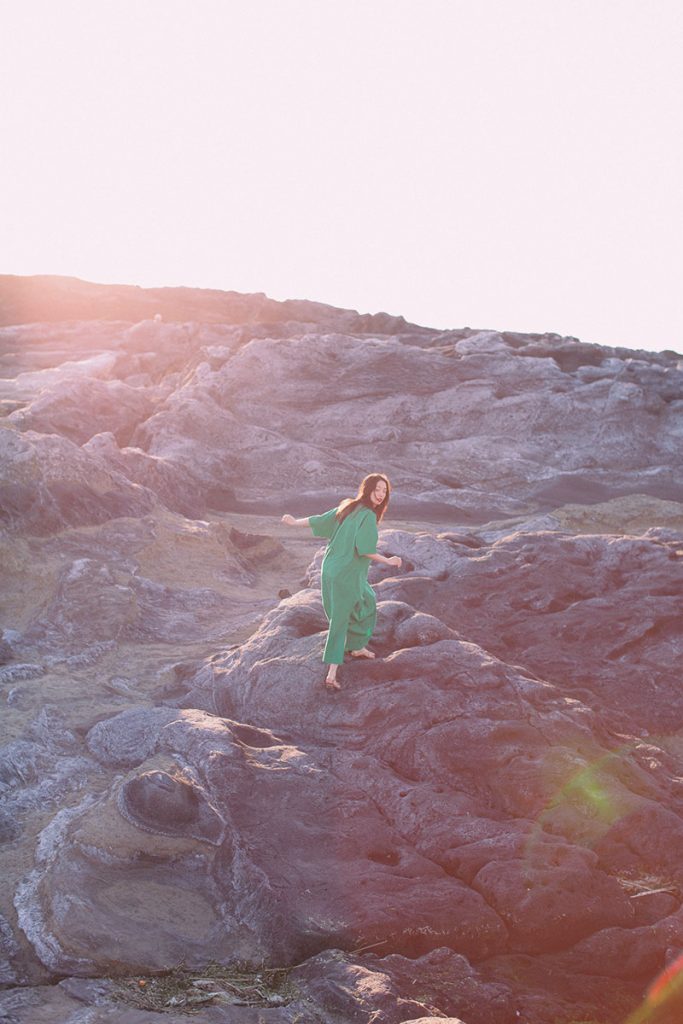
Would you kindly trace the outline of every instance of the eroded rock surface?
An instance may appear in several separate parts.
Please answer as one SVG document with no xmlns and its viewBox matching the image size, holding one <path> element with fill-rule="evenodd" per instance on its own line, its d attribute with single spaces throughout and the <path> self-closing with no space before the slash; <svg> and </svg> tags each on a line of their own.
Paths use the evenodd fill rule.
<svg viewBox="0 0 683 1024">
<path fill-rule="evenodd" d="M 6 327 L 0 328 L 2 485 L 0 687 L 4 708 L 0 771 L 0 986 L 0 1013 L 19 1024 L 87 1020 L 89 1024 L 141 1024 L 159 1017 L 145 1001 L 121 1003 L 117 984 L 184 965 L 199 979 L 210 963 L 286 966 L 290 988 L 253 1006 L 237 1005 L 227 989 L 192 988 L 200 1022 L 401 1023 L 439 1018 L 473 1024 L 623 1021 L 660 970 L 683 950 L 683 707 L 678 669 L 683 653 L 682 380 L 680 357 L 582 345 L 574 339 L 472 330 L 435 332 L 395 318 L 224 293 L 111 289 L 75 281 L 3 281 Z M 325 693 L 321 657 L 326 625 L 319 594 L 320 542 L 280 525 L 282 511 L 309 514 L 332 506 L 372 468 L 387 470 L 397 491 L 379 538 L 382 552 L 403 558 L 401 571 L 370 568 L 379 608 L 375 661 L 352 661 L 340 669 L 341 693 Z M 181 1001 L 164 1006 L 169 1021 L 182 1020 Z"/>
<path fill-rule="evenodd" d="M 0 392 L 10 415 L 5 422 L 34 446 L 33 460 L 50 466 L 31 502 L 19 479 L 10 479 L 3 512 L 14 528 L 23 521 L 35 531 L 111 517 L 116 495 L 120 514 L 144 515 L 152 492 L 170 509 L 196 517 L 210 510 L 275 511 L 285 503 L 332 502 L 357 483 L 358 467 L 381 465 L 398 487 L 395 508 L 403 514 L 456 516 L 460 522 L 482 522 L 575 502 L 590 503 L 637 492 L 675 501 L 683 500 L 683 369 L 675 352 L 647 353 L 582 344 L 577 339 L 468 329 L 438 332 L 383 315 L 371 318 L 313 303 L 274 303 L 262 296 L 173 291 L 99 289 L 83 282 L 0 279 L 6 319 L 32 296 L 35 310 L 63 310 L 66 303 L 101 316 L 79 326 L 17 322 L 0 330 L 4 378 Z M 151 318 L 139 322 L 109 321 L 127 303 L 134 321 L 147 309 Z M 185 313 L 185 322 L 154 320 L 151 311 Z M 98 473 L 104 479 L 94 490 L 83 479 Z M 63 441 L 37 441 L 36 434 L 58 434 Z M 86 446 L 77 454 L 64 440 Z M 14 466 L 21 455 L 9 452 Z"/>
</svg>

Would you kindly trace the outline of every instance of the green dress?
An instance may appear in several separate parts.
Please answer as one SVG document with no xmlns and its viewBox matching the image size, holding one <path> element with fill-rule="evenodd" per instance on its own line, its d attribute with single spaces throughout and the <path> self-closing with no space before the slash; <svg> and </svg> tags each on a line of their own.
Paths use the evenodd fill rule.
<svg viewBox="0 0 683 1024">
<path fill-rule="evenodd" d="M 319 516 L 309 516 L 309 524 L 315 536 L 328 538 L 329 542 L 322 564 L 321 583 L 323 606 L 329 622 L 329 630 L 322 660 L 328 664 L 343 664 L 345 651 L 359 650 L 367 644 L 376 623 L 376 597 L 367 580 L 370 559 L 362 556 L 375 553 L 378 536 L 377 519 L 374 511 L 365 505 L 359 505 L 340 523 L 336 518 L 336 507 Z"/>
</svg>

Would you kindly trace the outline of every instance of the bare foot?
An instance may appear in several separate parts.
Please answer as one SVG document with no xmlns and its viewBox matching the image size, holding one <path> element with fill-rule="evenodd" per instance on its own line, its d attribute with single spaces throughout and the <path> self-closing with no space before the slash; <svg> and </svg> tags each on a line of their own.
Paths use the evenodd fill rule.
<svg viewBox="0 0 683 1024">
<path fill-rule="evenodd" d="M 326 689 L 333 691 L 337 691 L 341 689 L 340 685 L 336 679 L 336 674 L 328 674 L 325 680 L 325 685 Z"/>
<path fill-rule="evenodd" d="M 364 648 L 350 652 L 352 657 L 373 659 L 376 657 L 375 653 L 365 648 Z"/>
</svg>

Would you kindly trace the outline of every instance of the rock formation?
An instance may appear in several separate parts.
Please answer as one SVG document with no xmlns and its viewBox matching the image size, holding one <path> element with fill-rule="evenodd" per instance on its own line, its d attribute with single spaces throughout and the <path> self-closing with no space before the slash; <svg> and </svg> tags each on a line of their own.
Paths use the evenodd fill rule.
<svg viewBox="0 0 683 1024">
<path fill-rule="evenodd" d="M 473 1024 L 621 1021 L 640 1004 L 650 983 L 683 949 L 683 705 L 677 668 L 683 657 L 683 360 L 673 352 L 648 353 L 581 344 L 577 339 L 476 330 L 432 331 L 396 318 L 231 293 L 97 286 L 66 279 L 0 279 L 1 514 L 0 693 L 4 706 L 0 764 L 2 876 L 0 891 L 0 1016 L 8 1020 L 129 1024 L 187 1020 L 249 1024 L 255 1021 L 389 1024 L 440 1019 Z M 282 511 L 303 515 L 327 510 L 376 467 L 387 472 L 396 491 L 379 537 L 381 551 L 403 558 L 401 571 L 370 568 L 378 599 L 377 660 L 343 665 L 339 695 L 324 692 L 320 660 L 326 625 L 319 594 L 320 541 L 280 524 Z M 658 1009 L 657 1024 L 680 1019 L 674 996 Z"/>
</svg>

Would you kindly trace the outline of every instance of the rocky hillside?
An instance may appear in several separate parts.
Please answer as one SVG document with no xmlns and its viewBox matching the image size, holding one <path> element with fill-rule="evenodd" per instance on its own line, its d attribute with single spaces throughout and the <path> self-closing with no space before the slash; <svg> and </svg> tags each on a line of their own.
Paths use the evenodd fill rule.
<svg viewBox="0 0 683 1024">
<path fill-rule="evenodd" d="M 390 1024 L 439 1018 L 471 1024 L 618 1024 L 640 1006 L 653 979 L 683 951 L 683 706 L 679 679 L 683 645 L 683 358 L 670 351 L 651 353 L 581 344 L 577 339 L 470 329 L 434 332 L 393 317 L 214 291 L 98 286 L 68 278 L 0 278 L 0 565 L 2 747 L 0 751 L 0 1018 L 15 1022 L 298 1024 Z M 371 568 L 378 599 L 377 661 L 343 665 L 337 696 L 322 688 L 325 621 L 319 596 L 320 541 L 281 526 L 281 512 L 309 515 L 335 505 L 372 469 L 387 472 L 395 490 L 379 548 L 404 559 L 401 571 Z M 642 1021 L 681 1022 L 675 994 Z"/>
</svg>

